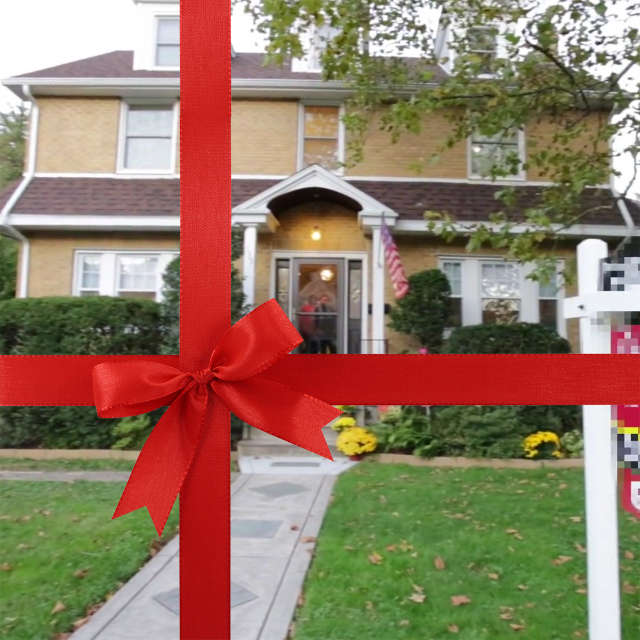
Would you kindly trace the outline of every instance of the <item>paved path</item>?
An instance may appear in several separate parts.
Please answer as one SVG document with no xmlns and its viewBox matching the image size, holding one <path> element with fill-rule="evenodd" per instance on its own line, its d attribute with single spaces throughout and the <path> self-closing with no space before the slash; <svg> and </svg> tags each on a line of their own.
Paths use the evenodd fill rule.
<svg viewBox="0 0 640 640">
<path fill-rule="evenodd" d="M 289 474 L 241 474 L 231 487 L 231 608 L 231 640 L 285 640 L 294 611 L 335 479 L 334 475 L 300 474 L 290 467 Z M 178 601 L 178 537 L 166 546 L 80 629 L 72 635 L 72 640 L 179 640 Z"/>
</svg>

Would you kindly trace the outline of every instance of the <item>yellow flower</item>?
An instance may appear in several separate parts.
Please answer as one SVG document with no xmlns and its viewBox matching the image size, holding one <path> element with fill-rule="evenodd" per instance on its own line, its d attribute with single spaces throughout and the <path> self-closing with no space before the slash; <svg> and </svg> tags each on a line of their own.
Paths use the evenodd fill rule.
<svg viewBox="0 0 640 640">
<path fill-rule="evenodd" d="M 348 416 L 344 416 L 337 419 L 331 426 L 332 429 L 336 431 L 341 431 L 348 428 L 355 427 L 356 423 L 355 418 Z"/>
<path fill-rule="evenodd" d="M 539 431 L 526 437 L 523 442 L 523 448 L 525 452 L 525 457 L 532 458 L 538 456 L 539 452 L 538 448 L 541 444 L 548 443 L 555 445 L 555 449 L 551 455 L 557 458 L 564 457 L 564 453 L 560 449 L 560 439 L 554 432 L 548 431 Z"/>
<path fill-rule="evenodd" d="M 338 437 L 336 443 L 339 450 L 347 456 L 356 455 L 375 451 L 377 445 L 377 438 L 372 432 L 364 428 L 354 427 L 345 428 Z"/>
</svg>

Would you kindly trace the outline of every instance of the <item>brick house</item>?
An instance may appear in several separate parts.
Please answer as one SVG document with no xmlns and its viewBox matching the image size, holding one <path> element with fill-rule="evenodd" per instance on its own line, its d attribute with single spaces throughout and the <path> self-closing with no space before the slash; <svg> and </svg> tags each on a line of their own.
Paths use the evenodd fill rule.
<svg viewBox="0 0 640 640">
<path fill-rule="evenodd" d="M 543 121 L 508 140 L 469 140 L 446 151 L 437 165 L 427 165 L 419 176 L 409 168 L 412 161 L 434 152 L 450 124 L 440 116 L 429 117 L 420 135 L 405 136 L 395 145 L 372 125 L 364 149 L 364 160 L 355 167 L 341 168 L 347 140 L 340 118 L 346 91 L 340 83 L 324 82 L 311 62 L 298 61 L 285 68 L 263 67 L 261 53 L 234 53 L 232 61 L 232 165 L 233 223 L 244 228 L 244 253 L 241 263 L 247 300 L 252 306 L 275 296 L 307 338 L 312 324 L 323 325 L 323 341 L 307 340 L 306 349 L 353 353 L 391 353 L 418 346 L 387 328 L 386 311 L 394 298 L 382 255 L 380 226 L 384 220 L 392 231 L 408 274 L 438 266 L 450 277 L 456 325 L 495 321 L 497 306 L 519 320 L 549 324 L 576 343 L 576 327 L 563 321 L 558 302 L 565 292 L 552 285 L 542 287 L 526 278 L 528 266 L 506 261 L 494 250 L 465 254 L 462 242 L 446 244 L 428 232 L 423 216 L 424 210 L 447 210 L 464 223 L 486 221 L 495 207 L 494 193 L 503 184 L 514 184 L 526 201 L 544 184 L 533 170 L 496 183 L 484 177 L 496 144 L 514 149 L 525 159 L 528 141 L 544 141 L 551 129 Z M 140 37 L 135 51 L 115 51 L 4 80 L 5 86 L 32 104 L 24 178 L 0 193 L 0 224 L 20 241 L 18 296 L 105 295 L 161 297 L 162 272 L 179 250 L 179 55 L 178 2 L 135 0 Z M 640 219 L 640 209 L 634 202 L 614 201 L 608 184 L 592 194 L 608 206 L 567 231 L 558 249 L 558 261 L 573 257 L 577 241 L 587 236 L 601 237 L 616 245 Z"/>
</svg>

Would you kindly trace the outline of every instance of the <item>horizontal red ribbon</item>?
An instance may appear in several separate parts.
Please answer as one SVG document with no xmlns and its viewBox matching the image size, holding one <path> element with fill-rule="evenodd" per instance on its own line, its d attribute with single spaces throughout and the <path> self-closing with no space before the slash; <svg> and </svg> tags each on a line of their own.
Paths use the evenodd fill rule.
<svg viewBox="0 0 640 640">
<path fill-rule="evenodd" d="M 566 405 L 595 404 L 637 404 L 640 398 L 640 382 L 638 356 L 634 354 L 619 355 L 613 354 L 431 355 L 287 355 L 269 369 L 269 378 L 299 391 L 311 394 L 327 403 L 363 405 L 392 404 L 458 405 L 463 404 L 502 405 L 507 404 Z M 94 405 L 91 372 L 96 364 L 148 360 L 178 367 L 178 356 L 0 356 L 0 406 L 43 406 Z"/>
<path fill-rule="evenodd" d="M 302 342 L 302 338 L 274 299 L 269 300 L 244 317 L 227 331 L 213 351 L 206 369 L 190 373 L 154 360 L 107 362 L 97 365 L 93 372 L 94 400 L 99 415 L 108 419 L 140 414 L 168 405 L 168 409 L 150 434 L 138 458 L 113 517 L 118 517 L 146 505 L 160 536 L 177 495 L 186 478 L 202 439 L 203 430 L 221 426 L 206 424 L 210 402 L 220 401 L 240 418 L 255 427 L 314 453 L 333 459 L 322 433 L 322 427 L 342 413 L 330 405 L 268 377 L 269 368 Z"/>
</svg>

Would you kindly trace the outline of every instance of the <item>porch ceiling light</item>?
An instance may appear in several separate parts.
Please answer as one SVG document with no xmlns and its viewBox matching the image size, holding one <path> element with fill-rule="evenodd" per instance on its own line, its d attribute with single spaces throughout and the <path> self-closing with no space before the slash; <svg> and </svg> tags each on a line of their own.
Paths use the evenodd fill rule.
<svg viewBox="0 0 640 640">
<path fill-rule="evenodd" d="M 328 268 L 324 268 L 323 270 L 322 268 L 320 275 L 322 280 L 326 282 L 330 282 L 333 278 L 334 277 L 334 273 L 332 269 Z"/>
<path fill-rule="evenodd" d="M 322 234 L 318 226 L 316 224 L 311 232 L 311 238 L 313 241 L 317 241 L 321 240 L 322 236 Z"/>
</svg>

